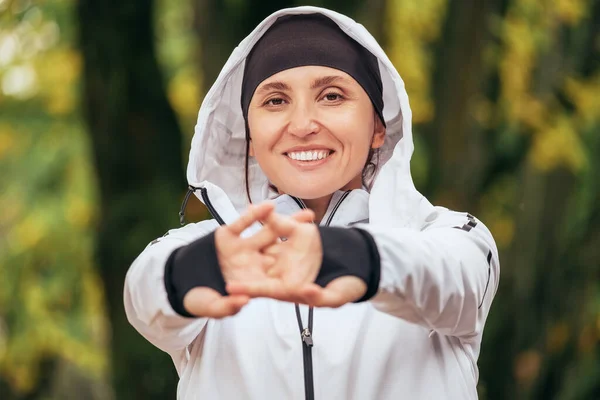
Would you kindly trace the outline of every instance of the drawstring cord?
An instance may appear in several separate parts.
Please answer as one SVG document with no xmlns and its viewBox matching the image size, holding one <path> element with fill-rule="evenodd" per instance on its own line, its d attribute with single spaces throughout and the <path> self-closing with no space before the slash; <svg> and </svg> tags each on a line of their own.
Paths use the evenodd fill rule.
<svg viewBox="0 0 600 400">
<path fill-rule="evenodd" d="M 180 209 L 179 214 L 179 218 L 180 224 L 181 226 L 185 225 L 185 211 L 190 195 L 200 188 L 189 185 L 185 196 Z"/>
</svg>

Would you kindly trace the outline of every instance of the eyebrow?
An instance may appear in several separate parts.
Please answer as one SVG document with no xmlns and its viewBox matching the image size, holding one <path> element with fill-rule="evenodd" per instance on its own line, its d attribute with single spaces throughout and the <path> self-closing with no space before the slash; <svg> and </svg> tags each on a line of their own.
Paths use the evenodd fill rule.
<svg viewBox="0 0 600 400">
<path fill-rule="evenodd" d="M 311 85 L 311 89 L 314 89 L 329 85 L 337 81 L 346 81 L 348 80 L 343 77 L 338 75 L 334 75 L 330 76 L 326 76 L 318 78 L 313 81 Z"/>
<path fill-rule="evenodd" d="M 337 81 L 347 82 L 347 79 L 341 76 L 337 75 L 333 75 L 331 76 L 326 76 L 315 79 L 311 84 L 310 89 L 316 89 L 325 86 L 329 85 Z M 289 85 L 281 81 L 275 81 L 262 85 L 257 91 L 257 93 L 263 93 L 271 90 L 284 91 L 290 91 L 291 89 Z"/>
<path fill-rule="evenodd" d="M 283 82 L 279 81 L 275 81 L 262 85 L 257 91 L 257 93 L 261 93 L 266 92 L 270 90 L 287 91 L 291 90 L 290 86 Z"/>
</svg>

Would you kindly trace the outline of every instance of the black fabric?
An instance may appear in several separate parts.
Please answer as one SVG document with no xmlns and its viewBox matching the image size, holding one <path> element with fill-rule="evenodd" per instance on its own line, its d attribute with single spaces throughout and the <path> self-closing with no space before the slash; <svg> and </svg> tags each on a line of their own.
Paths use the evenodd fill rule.
<svg viewBox="0 0 600 400">
<path fill-rule="evenodd" d="M 249 104 L 254 93 L 261 82 L 279 72 L 301 66 L 324 66 L 334 68 L 347 73 L 361 85 L 370 98 L 376 112 L 384 125 L 383 110 L 383 88 L 377 58 L 357 42 L 344 33 L 336 23 L 322 14 L 309 14 L 305 15 L 289 15 L 278 18 L 275 22 L 259 40 L 253 48 L 246 59 L 242 86 L 241 103 L 244 118 L 247 122 Z"/>
<path fill-rule="evenodd" d="M 183 300 L 185 296 L 192 288 L 201 286 L 212 288 L 223 295 L 227 294 L 225 287 L 225 282 L 218 261 L 215 244 L 214 231 L 188 245 L 177 249 L 172 253 L 166 263 L 164 279 L 169 302 L 174 310 L 179 314 L 186 317 L 195 317 L 184 308 Z"/>
<path fill-rule="evenodd" d="M 368 300 L 378 293 L 381 269 L 379 253 L 373 238 L 369 233 L 363 230 L 332 227 L 319 227 L 322 242 L 323 254 L 323 260 L 320 272 L 316 280 L 317 284 L 324 287 L 336 278 L 343 276 L 355 276 L 363 280 L 367 286 L 367 290 L 364 296 L 355 302 L 362 302 Z"/>
</svg>

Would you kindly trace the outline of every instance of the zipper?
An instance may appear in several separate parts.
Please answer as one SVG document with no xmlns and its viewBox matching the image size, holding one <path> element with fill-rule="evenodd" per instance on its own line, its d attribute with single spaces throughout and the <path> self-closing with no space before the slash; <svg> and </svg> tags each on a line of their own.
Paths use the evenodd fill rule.
<svg viewBox="0 0 600 400">
<path fill-rule="evenodd" d="M 296 302 L 295 307 L 296 315 L 301 336 L 302 341 L 304 376 L 304 380 L 305 396 L 306 400 L 314 400 L 314 386 L 313 377 L 312 354 L 313 341 L 312 336 L 313 312 L 313 307 L 309 307 L 308 322 L 308 327 L 304 328 L 300 312 L 299 306 Z"/>
<path fill-rule="evenodd" d="M 299 304 L 295 303 L 295 310 L 302 342 L 304 374 L 305 400 L 314 400 L 314 382 L 312 356 L 312 348 L 314 344 L 312 335 L 313 331 L 313 307 L 309 307 L 308 316 L 308 326 L 304 328 L 302 321 Z M 342 195 L 334 207 L 325 224 L 328 227 L 341 204 L 348 196 L 351 191 L 349 190 Z M 307 208 L 302 200 L 293 196 L 291 196 L 301 209 L 306 209 Z"/>
<path fill-rule="evenodd" d="M 209 212 L 213 217 L 219 224 L 220 225 L 226 225 L 225 222 L 218 213 L 212 204 L 209 198 L 207 193 L 207 189 L 204 187 L 199 188 L 202 195 L 201 196 Z"/>
</svg>

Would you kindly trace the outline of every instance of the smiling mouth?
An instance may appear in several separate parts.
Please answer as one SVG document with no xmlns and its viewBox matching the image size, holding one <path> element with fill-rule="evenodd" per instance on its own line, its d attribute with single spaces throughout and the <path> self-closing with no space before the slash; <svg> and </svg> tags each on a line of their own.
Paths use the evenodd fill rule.
<svg viewBox="0 0 600 400">
<path fill-rule="evenodd" d="M 302 161 L 306 162 L 317 161 L 325 159 L 335 152 L 332 150 L 322 150 L 320 149 L 318 150 L 296 151 L 284 153 L 287 157 L 293 160 L 298 161 Z"/>
</svg>

